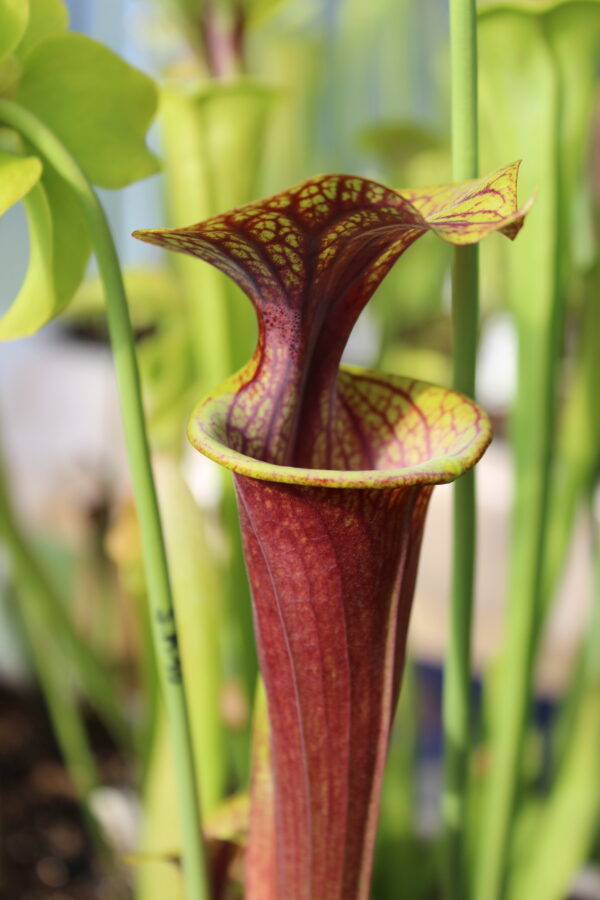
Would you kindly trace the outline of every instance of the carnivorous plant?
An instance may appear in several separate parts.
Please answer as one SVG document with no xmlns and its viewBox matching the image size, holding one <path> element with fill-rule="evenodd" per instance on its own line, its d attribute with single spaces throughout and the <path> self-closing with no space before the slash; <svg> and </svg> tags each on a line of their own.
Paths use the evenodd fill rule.
<svg viewBox="0 0 600 900">
<path fill-rule="evenodd" d="M 401 680 L 405 643 L 427 505 L 433 485 L 452 481 L 477 463 L 492 437 L 488 418 L 469 397 L 416 380 L 339 364 L 355 320 L 395 261 L 420 236 L 430 229 L 452 245 L 468 245 L 496 230 L 514 238 L 525 216 L 516 206 L 517 163 L 479 180 L 421 190 L 395 191 L 361 178 L 341 175 L 315 177 L 287 191 L 186 228 L 137 231 L 138 238 L 202 258 L 228 274 L 249 296 L 259 320 L 259 341 L 251 361 L 197 405 L 188 429 L 193 446 L 234 473 L 253 606 L 260 663 L 268 701 L 273 779 L 273 803 L 258 778 L 253 785 L 246 890 L 249 899 L 367 898 L 381 782 L 389 733 Z"/>
</svg>

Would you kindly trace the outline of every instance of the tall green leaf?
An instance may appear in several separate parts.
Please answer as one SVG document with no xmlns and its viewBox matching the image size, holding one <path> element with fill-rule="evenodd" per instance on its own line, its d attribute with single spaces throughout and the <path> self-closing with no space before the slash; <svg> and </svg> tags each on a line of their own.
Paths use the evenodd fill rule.
<svg viewBox="0 0 600 900">
<path fill-rule="evenodd" d="M 177 460 L 166 454 L 156 455 L 154 467 L 172 580 L 182 663 L 191 717 L 194 751 L 198 758 L 199 788 L 203 809 L 207 814 L 215 808 L 223 796 L 225 785 L 225 761 L 223 727 L 219 707 L 222 682 L 220 659 L 219 622 L 221 593 L 219 581 L 205 537 L 205 521 L 182 477 Z"/>
<path fill-rule="evenodd" d="M 489 159 L 510 154 L 524 159 L 523 179 L 527 189 L 539 187 L 539 197 L 522 240 L 506 261 L 507 292 L 517 326 L 519 345 L 519 382 L 512 424 L 516 471 L 506 648 L 495 721 L 493 761 L 477 859 L 477 895 L 492 899 L 500 896 L 510 850 L 515 807 L 520 785 L 525 731 L 530 708 L 534 663 L 546 605 L 544 574 L 547 557 L 548 516 L 552 483 L 558 363 L 571 254 L 571 230 L 575 187 L 580 185 L 600 42 L 600 4 L 595 0 L 565 0 L 538 3 L 514 1 L 482 5 L 480 25 L 481 101 Z"/>
<path fill-rule="evenodd" d="M 597 388 L 598 378 L 598 360 L 600 356 L 600 305 L 597 300 L 600 287 L 600 267 L 597 263 L 593 270 L 584 280 L 585 295 L 580 318 L 580 331 L 568 393 L 560 419 L 558 433 L 556 474 L 552 499 L 548 538 L 549 550 L 545 573 L 545 601 L 549 605 L 559 580 L 570 543 L 576 513 L 581 501 L 597 476 L 598 450 L 600 443 L 600 395 Z"/>
<path fill-rule="evenodd" d="M 58 300 L 55 288 L 53 268 L 53 221 L 47 194 L 43 186 L 37 183 L 23 200 L 29 228 L 30 250 L 29 263 L 25 279 L 17 296 L 8 310 L 0 319 L 0 340 L 5 340 L 34 333 L 51 317 L 58 306 Z"/>
</svg>

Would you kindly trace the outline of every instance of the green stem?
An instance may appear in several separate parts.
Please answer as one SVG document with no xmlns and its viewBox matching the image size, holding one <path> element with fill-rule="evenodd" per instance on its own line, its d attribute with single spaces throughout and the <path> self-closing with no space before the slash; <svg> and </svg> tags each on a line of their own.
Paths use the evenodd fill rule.
<svg viewBox="0 0 600 900">
<path fill-rule="evenodd" d="M 451 104 L 451 120 L 453 176 L 457 182 L 478 176 L 479 157 L 477 93 L 477 21 L 475 0 L 450 0 L 450 23 L 451 85 L 452 89 Z"/>
<path fill-rule="evenodd" d="M 133 336 L 119 261 L 104 210 L 92 186 L 76 161 L 53 133 L 29 111 L 9 101 L 0 100 L 0 121 L 16 129 L 46 158 L 77 196 L 86 218 L 105 292 L 108 324 L 120 397 L 125 438 L 139 522 L 156 651 L 161 664 L 166 705 L 174 751 L 182 828 L 184 873 L 188 900 L 207 900 L 209 893 L 207 869 L 202 837 L 200 813 L 189 720 L 177 646 L 177 636 L 166 554 L 152 473 L 141 398 L 141 390 Z"/>
<path fill-rule="evenodd" d="M 466 859 L 465 845 L 466 839 L 468 769 L 471 735 L 470 706 L 471 680 L 471 641 L 476 539 L 475 476 L 469 471 L 454 487 L 454 544 L 450 633 L 446 662 L 443 715 L 445 739 L 445 768 L 442 807 L 445 831 L 445 887 L 448 900 L 462 900 L 467 894 Z M 477 59 L 476 17 L 475 0 L 450 0 L 453 177 L 457 182 L 478 176 Z M 454 337 L 454 388 L 472 397 L 475 393 L 475 382 L 478 324 L 478 252 L 476 247 L 455 248 L 452 284 L 452 310 Z"/>
</svg>

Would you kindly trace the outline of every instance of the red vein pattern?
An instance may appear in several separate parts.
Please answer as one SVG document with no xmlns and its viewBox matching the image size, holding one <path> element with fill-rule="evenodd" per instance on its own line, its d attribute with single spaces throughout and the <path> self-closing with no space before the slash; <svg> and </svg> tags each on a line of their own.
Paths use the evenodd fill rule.
<svg viewBox="0 0 600 900">
<path fill-rule="evenodd" d="M 143 240 L 202 258 L 227 274 L 246 292 L 256 309 L 259 322 L 259 343 L 252 364 L 247 367 L 230 410 L 228 442 L 246 456 L 281 464 L 313 466 L 312 449 L 336 415 L 336 378 L 341 356 L 356 319 L 385 275 L 401 254 L 420 236 L 430 229 L 452 244 L 473 243 L 495 229 L 514 237 L 526 213 L 516 208 L 517 163 L 482 179 L 457 185 L 431 187 L 420 191 L 395 191 L 374 182 L 353 176 L 335 175 L 315 177 L 287 191 L 186 228 L 134 232 Z"/>
<path fill-rule="evenodd" d="M 416 486 L 392 491 L 364 490 L 335 491 L 325 488 L 260 483 L 254 479 L 236 476 L 247 563 L 252 578 L 260 660 L 269 696 L 275 780 L 275 814 L 278 855 L 278 886 L 273 898 L 348 898 L 367 897 L 379 794 L 393 710 L 396 702 L 419 546 L 430 489 Z M 260 887 L 252 897 L 267 899 Z"/>
<path fill-rule="evenodd" d="M 197 405 L 188 432 L 199 451 L 234 471 L 246 560 L 251 585 L 259 658 L 269 704 L 273 792 L 265 775 L 265 753 L 259 752 L 253 778 L 246 888 L 246 900 L 367 900 L 381 784 L 391 722 L 400 686 L 408 624 L 427 505 L 434 484 L 453 480 L 477 462 L 492 437 L 488 417 L 469 399 L 450 391 L 410 379 L 339 366 L 342 352 L 359 313 L 397 258 L 427 229 L 453 244 L 473 243 L 496 229 L 514 238 L 526 213 L 516 208 L 516 164 L 475 182 L 410 191 L 395 191 L 358 177 L 339 175 L 316 177 L 286 192 L 187 228 L 137 232 L 142 239 L 203 258 L 230 276 L 250 296 L 259 320 L 259 343 L 251 362 Z"/>
</svg>

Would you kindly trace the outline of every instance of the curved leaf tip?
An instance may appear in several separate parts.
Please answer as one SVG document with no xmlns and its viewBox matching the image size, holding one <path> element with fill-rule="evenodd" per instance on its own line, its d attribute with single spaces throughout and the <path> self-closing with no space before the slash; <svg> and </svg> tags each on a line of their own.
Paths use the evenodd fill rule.
<svg viewBox="0 0 600 900">
<path fill-rule="evenodd" d="M 477 243 L 493 231 L 498 231 L 513 240 L 519 232 L 534 201 L 533 196 L 519 209 L 517 199 L 518 175 L 522 161 L 518 160 L 481 178 L 451 185 L 400 191 L 422 214 L 433 231 L 446 242 L 457 245 L 465 245 Z"/>
</svg>

